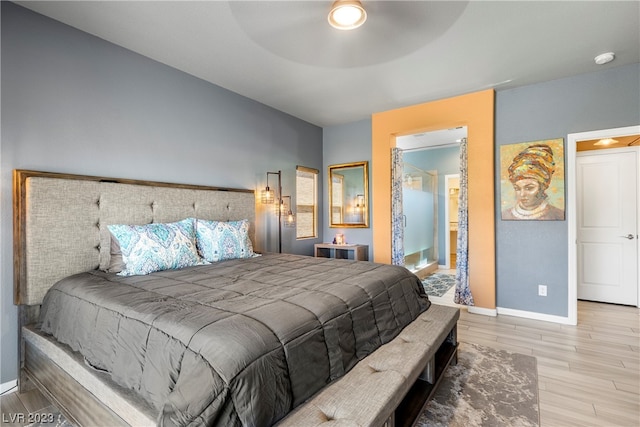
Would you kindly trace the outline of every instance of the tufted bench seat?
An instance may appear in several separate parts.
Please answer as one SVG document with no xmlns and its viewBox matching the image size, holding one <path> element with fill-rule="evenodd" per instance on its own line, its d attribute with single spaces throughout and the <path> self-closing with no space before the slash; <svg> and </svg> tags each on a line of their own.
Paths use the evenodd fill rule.
<svg viewBox="0 0 640 427">
<path fill-rule="evenodd" d="M 452 359 L 454 364 L 457 347 L 456 326 L 460 309 L 432 304 L 430 308 L 404 329 L 396 338 L 365 358 L 346 374 L 320 391 L 278 423 L 277 427 L 354 426 L 395 426 L 396 409 L 404 404 L 403 400 L 419 377 L 430 385 L 429 396 L 437 384 L 441 374 Z"/>
</svg>

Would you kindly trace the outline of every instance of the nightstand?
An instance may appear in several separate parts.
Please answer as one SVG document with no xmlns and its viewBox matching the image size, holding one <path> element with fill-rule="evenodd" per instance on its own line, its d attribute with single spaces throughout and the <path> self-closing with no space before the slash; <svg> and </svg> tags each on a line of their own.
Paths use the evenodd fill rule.
<svg viewBox="0 0 640 427">
<path fill-rule="evenodd" d="M 340 245 L 328 243 L 314 244 L 314 256 L 317 257 L 333 258 L 338 259 L 348 259 L 360 261 L 368 261 L 368 245 L 352 244 L 348 244 Z"/>
</svg>

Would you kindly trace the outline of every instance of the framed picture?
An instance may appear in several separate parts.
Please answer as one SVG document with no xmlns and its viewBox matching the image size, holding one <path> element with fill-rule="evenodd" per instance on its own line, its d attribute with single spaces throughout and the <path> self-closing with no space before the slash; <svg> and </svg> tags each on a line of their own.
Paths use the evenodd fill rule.
<svg viewBox="0 0 640 427">
<path fill-rule="evenodd" d="M 565 220 L 564 143 L 563 138 L 550 140 L 544 140 L 504 145 L 500 147 L 501 197 L 501 220 Z"/>
</svg>

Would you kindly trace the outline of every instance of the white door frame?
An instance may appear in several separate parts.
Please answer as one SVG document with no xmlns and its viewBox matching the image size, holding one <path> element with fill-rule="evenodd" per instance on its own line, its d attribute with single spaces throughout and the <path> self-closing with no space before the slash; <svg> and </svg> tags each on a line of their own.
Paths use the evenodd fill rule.
<svg viewBox="0 0 640 427">
<path fill-rule="evenodd" d="M 568 134 L 566 150 L 567 154 L 566 174 L 567 178 L 567 190 L 566 199 L 567 207 L 568 239 L 568 324 L 577 325 L 577 214 L 576 210 L 577 206 L 576 199 L 577 184 L 576 165 L 576 149 L 578 141 L 640 134 L 640 125 L 632 126 L 576 133 Z"/>
</svg>

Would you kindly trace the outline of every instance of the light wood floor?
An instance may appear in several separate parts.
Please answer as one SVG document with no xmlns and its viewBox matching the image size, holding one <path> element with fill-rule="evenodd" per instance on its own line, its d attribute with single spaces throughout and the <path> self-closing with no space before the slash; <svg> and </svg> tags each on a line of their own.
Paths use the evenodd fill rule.
<svg viewBox="0 0 640 427">
<path fill-rule="evenodd" d="M 640 427 L 640 310 L 636 308 L 580 301 L 578 305 L 578 326 L 570 326 L 506 316 L 490 317 L 471 314 L 462 308 L 458 329 L 458 340 L 530 355 L 536 357 L 538 370 L 541 427 L 558 427 L 571 426 Z M 24 394 L 13 393 L 0 397 L 1 415 L 22 411 L 26 413 L 39 411 L 44 412 L 52 410 L 47 401 L 37 391 Z M 442 298 L 431 298 L 435 303 L 452 305 L 453 296 L 449 294 Z M 3 418 L 2 425 L 19 426 L 25 423 L 6 423 Z"/>
<path fill-rule="evenodd" d="M 562 427 L 569 426 L 640 427 L 640 309 L 633 307 L 578 301 L 578 326 L 570 326 L 503 315 L 492 317 L 470 314 L 463 307 L 458 325 L 458 340 L 533 356 L 537 359 L 541 427 Z M 452 305 L 454 289 L 440 298 L 429 297 L 436 304 Z"/>
<path fill-rule="evenodd" d="M 59 412 L 51 404 L 37 389 L 24 393 L 13 392 L 0 396 L 0 425 L 9 427 L 30 425 L 36 421 L 47 421 L 42 425 L 49 425 L 53 427 L 57 424 Z"/>
</svg>

